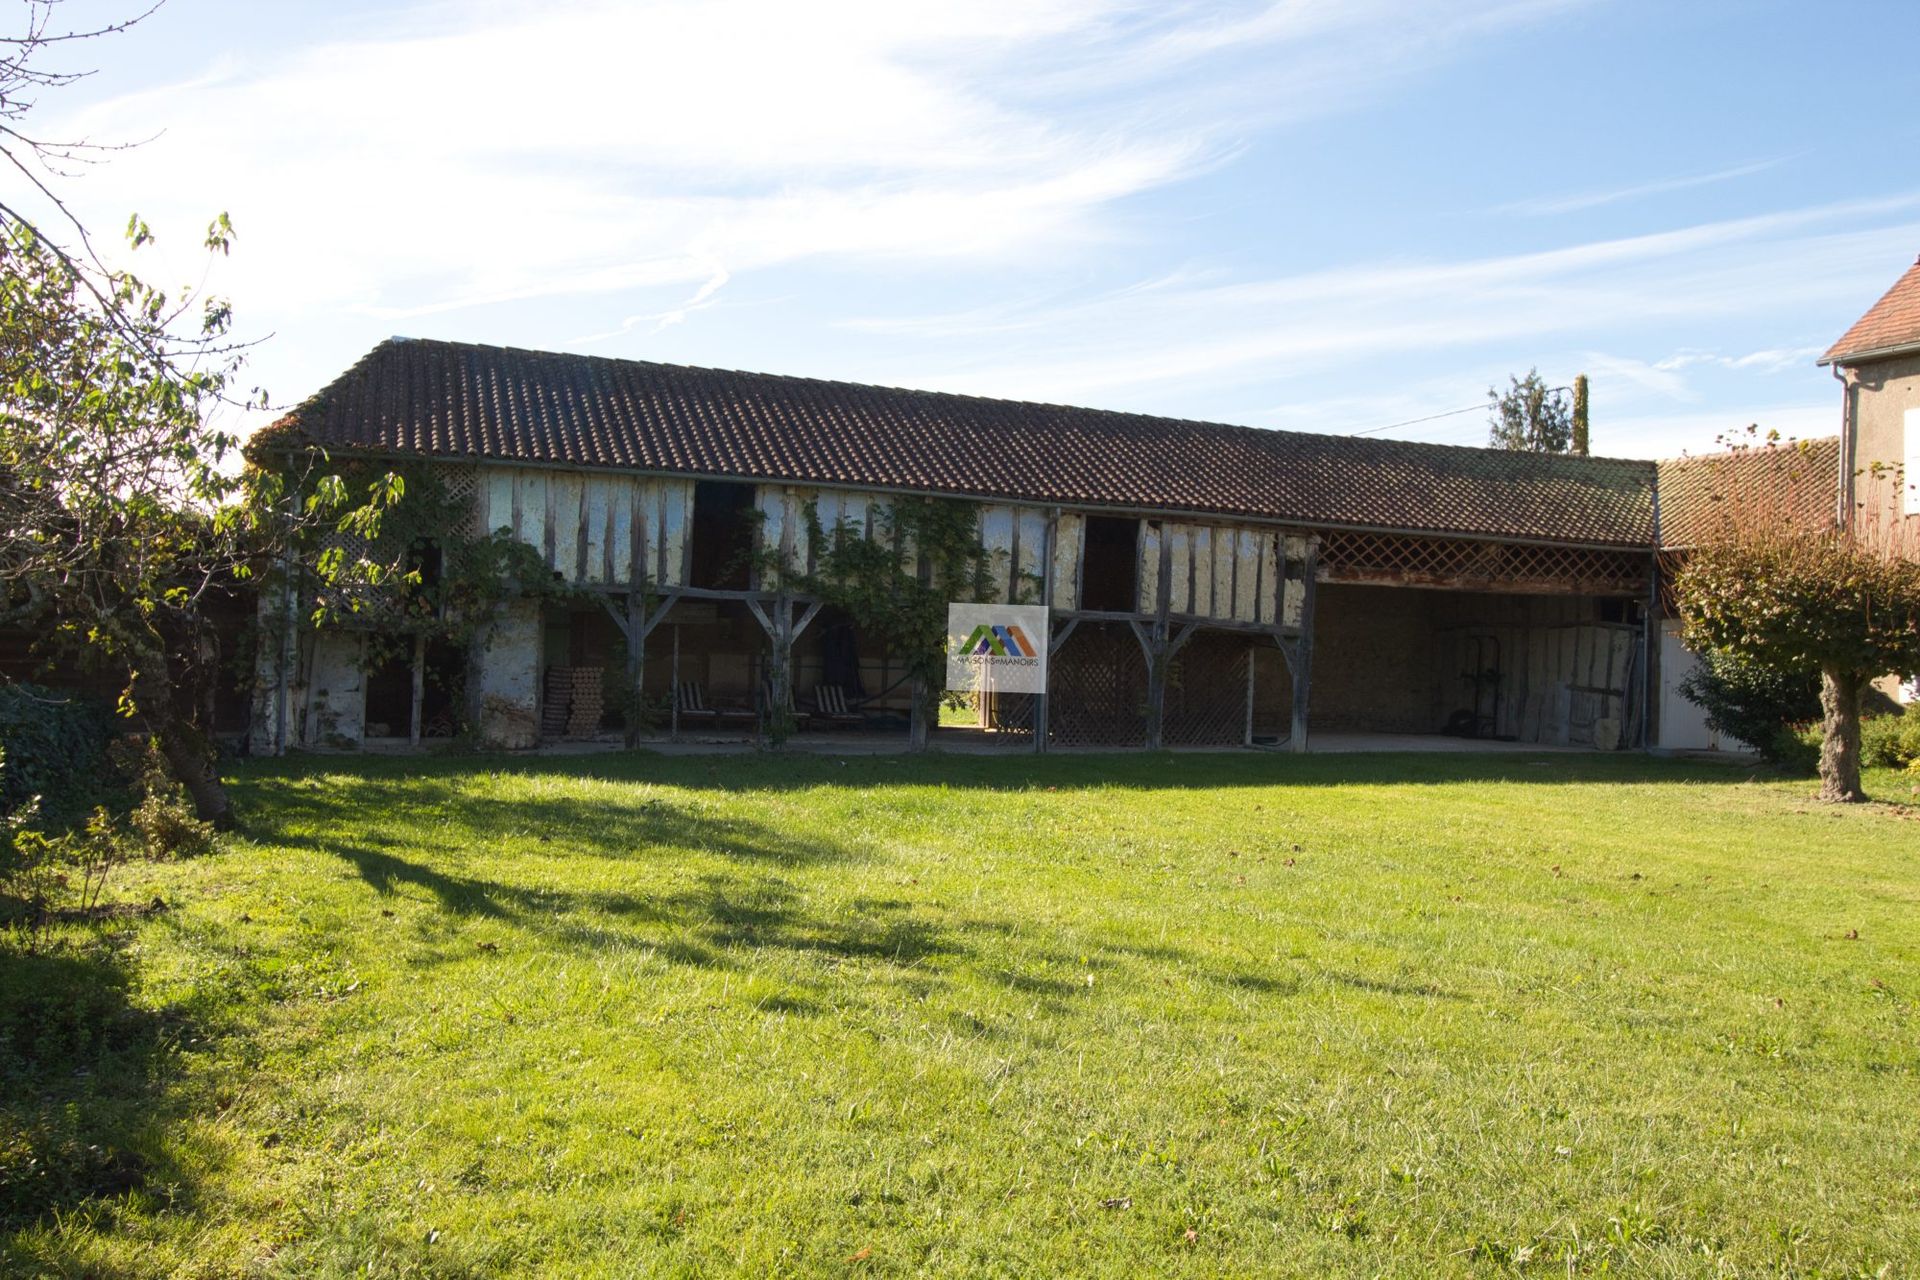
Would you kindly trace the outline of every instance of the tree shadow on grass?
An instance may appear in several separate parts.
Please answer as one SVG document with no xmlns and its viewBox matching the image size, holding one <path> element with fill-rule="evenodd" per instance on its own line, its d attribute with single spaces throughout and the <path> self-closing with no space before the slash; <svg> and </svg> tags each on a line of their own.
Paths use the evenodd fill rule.
<svg viewBox="0 0 1920 1280">
<path fill-rule="evenodd" d="M 194 1180 L 168 1155 L 164 1129 L 178 1110 L 166 1094 L 172 1052 L 199 1031 L 188 1010 L 151 1011 L 136 1007 L 129 998 L 132 971 L 123 955 L 102 938 L 49 950 L 30 952 L 0 941 L 0 1271 L 100 1274 L 96 1266 L 78 1267 L 62 1250 L 57 1232 L 39 1230 L 90 1205 L 129 1196 L 164 1194 L 175 1209 L 190 1208 L 196 1191 Z"/>
</svg>

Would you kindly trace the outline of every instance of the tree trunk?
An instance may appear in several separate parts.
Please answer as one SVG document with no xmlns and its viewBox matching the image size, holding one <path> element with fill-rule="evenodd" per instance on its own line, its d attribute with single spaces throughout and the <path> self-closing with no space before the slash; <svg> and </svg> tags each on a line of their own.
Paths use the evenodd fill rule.
<svg viewBox="0 0 1920 1280">
<path fill-rule="evenodd" d="M 1837 803 L 1856 803 L 1866 799 L 1860 780 L 1861 752 L 1860 701 L 1864 677 L 1829 667 L 1822 670 L 1821 702 L 1823 713 L 1823 733 L 1819 765 L 1821 801 Z"/>
<path fill-rule="evenodd" d="M 912 681 L 909 738 L 909 749 L 913 752 L 925 751 L 929 745 L 930 733 L 930 702 L 927 683 L 923 677 L 916 676 Z"/>
<path fill-rule="evenodd" d="M 215 755 L 196 728 L 153 720 L 157 745 L 174 775 L 185 788 L 194 803 L 197 816 L 220 830 L 233 830 L 235 823 L 228 796 L 215 764 Z"/>
<path fill-rule="evenodd" d="M 220 830 L 232 830 L 235 824 L 228 796 L 217 769 L 217 751 L 189 713 L 183 713 L 181 702 L 196 706 L 197 700 L 181 698 L 172 678 L 160 663 L 136 676 L 135 691 L 141 715 L 170 770 L 194 802 L 197 816 Z"/>
</svg>

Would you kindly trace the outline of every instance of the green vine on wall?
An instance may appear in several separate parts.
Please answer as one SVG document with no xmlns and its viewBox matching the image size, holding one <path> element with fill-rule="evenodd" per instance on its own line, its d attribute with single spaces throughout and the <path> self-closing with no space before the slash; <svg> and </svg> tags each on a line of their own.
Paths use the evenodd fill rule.
<svg viewBox="0 0 1920 1280">
<path fill-rule="evenodd" d="M 505 529 L 474 533 L 473 498 L 453 494 L 431 464 L 398 464 L 357 459 L 336 461 L 331 468 L 339 491 L 314 495 L 320 502 L 351 502 L 361 489 L 390 495 L 374 517 L 353 528 L 347 540 L 325 532 L 309 537 L 298 551 L 316 579 L 306 619 L 314 628 L 353 620 L 387 636 L 417 637 L 459 644 L 469 642 L 501 599 L 573 599 L 583 594 L 552 571 L 538 552 Z"/>
<path fill-rule="evenodd" d="M 844 519 L 824 529 L 815 503 L 806 504 L 805 517 L 814 550 L 812 570 L 803 572 L 783 563 L 777 549 L 766 553 L 762 569 L 793 588 L 849 615 L 862 632 L 900 660 L 925 690 L 937 690 L 943 682 L 948 602 L 986 600 L 992 592 L 991 554 L 981 544 L 978 504 L 949 499 L 900 498 L 871 507 L 870 529 Z"/>
</svg>

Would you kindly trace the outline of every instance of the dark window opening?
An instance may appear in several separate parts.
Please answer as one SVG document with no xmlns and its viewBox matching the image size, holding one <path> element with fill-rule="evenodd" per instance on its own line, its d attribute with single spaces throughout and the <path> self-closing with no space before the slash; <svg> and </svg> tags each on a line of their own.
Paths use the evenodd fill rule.
<svg viewBox="0 0 1920 1280">
<path fill-rule="evenodd" d="M 750 485 L 717 481 L 701 481 L 696 484 L 690 542 L 689 586 L 706 589 L 745 590 L 751 586 L 751 559 L 754 548 L 755 524 L 749 516 L 754 509 L 755 489 Z"/>
<path fill-rule="evenodd" d="M 431 539 L 423 539 L 413 544 L 409 554 L 409 569 L 418 574 L 422 588 L 437 586 L 441 580 L 443 560 L 443 551 L 438 542 Z"/>
<path fill-rule="evenodd" d="M 369 738 L 406 738 L 411 736 L 413 678 L 411 642 L 404 642 L 404 647 L 397 646 L 383 661 L 366 671 L 364 735 Z"/>
<path fill-rule="evenodd" d="M 366 673 L 364 735 L 369 738 L 410 738 L 413 734 L 414 649 L 411 637 L 390 637 L 385 643 L 391 647 L 386 657 Z M 438 640 L 429 640 L 424 649 L 424 662 L 421 675 L 420 736 L 424 738 L 449 738 L 456 735 L 461 727 L 467 657 L 464 647 Z"/>
<path fill-rule="evenodd" d="M 1090 515 L 1086 520 L 1080 608 L 1085 610 L 1111 612 L 1138 612 L 1137 592 L 1139 520 Z"/>
</svg>

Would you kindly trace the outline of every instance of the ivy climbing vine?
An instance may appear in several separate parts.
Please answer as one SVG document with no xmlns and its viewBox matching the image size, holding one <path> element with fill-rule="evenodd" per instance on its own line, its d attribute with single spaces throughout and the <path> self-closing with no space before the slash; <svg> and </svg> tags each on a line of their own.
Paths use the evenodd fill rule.
<svg viewBox="0 0 1920 1280">
<path fill-rule="evenodd" d="M 471 498 L 451 492 L 441 471 L 432 464 L 327 458 L 324 477 L 303 500 L 308 511 L 353 506 L 364 492 L 380 499 L 359 509 L 372 514 L 342 525 L 308 524 L 292 548 L 304 579 L 294 623 L 307 628 L 350 625 L 369 635 L 361 666 L 370 670 L 410 650 L 417 641 L 466 646 L 488 622 L 497 603 L 508 599 L 571 600 L 583 595 L 553 572 L 536 550 L 504 530 L 476 531 Z M 289 492 L 298 492 L 296 468 L 321 469 L 312 458 L 294 457 L 282 482 Z"/>
<path fill-rule="evenodd" d="M 778 582 L 847 614 L 861 631 L 904 665 L 915 684 L 919 715 L 928 716 L 943 680 L 948 602 L 985 600 L 992 592 L 992 554 L 981 545 L 978 504 L 953 499 L 899 498 L 871 507 L 869 528 L 844 520 L 823 528 L 816 503 L 808 503 L 804 515 L 814 551 L 812 569 L 803 571 L 785 562 L 777 548 L 762 553 L 762 582 Z"/>
</svg>

